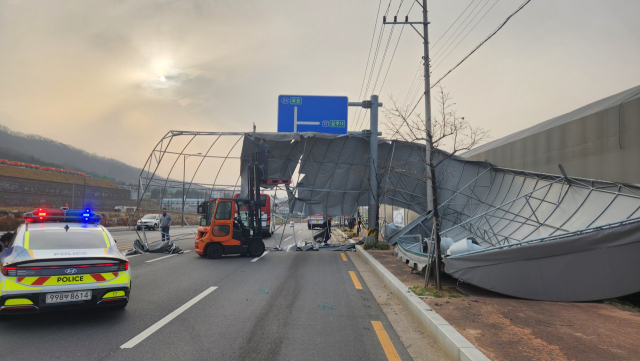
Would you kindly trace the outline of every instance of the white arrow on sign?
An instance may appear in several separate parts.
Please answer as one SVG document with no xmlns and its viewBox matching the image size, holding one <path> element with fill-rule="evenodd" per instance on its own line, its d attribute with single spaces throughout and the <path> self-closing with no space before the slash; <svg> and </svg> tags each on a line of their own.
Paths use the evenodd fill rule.
<svg viewBox="0 0 640 361">
<path fill-rule="evenodd" d="M 303 125 L 319 125 L 320 123 L 321 122 L 303 121 L 298 121 L 297 118 L 297 106 L 295 106 L 294 109 L 294 128 L 293 132 L 296 133 L 298 124 Z"/>
</svg>

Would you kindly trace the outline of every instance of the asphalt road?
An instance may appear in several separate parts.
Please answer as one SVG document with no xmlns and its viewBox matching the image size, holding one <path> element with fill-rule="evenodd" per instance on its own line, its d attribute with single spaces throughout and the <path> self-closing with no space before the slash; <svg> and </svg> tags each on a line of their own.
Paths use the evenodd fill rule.
<svg viewBox="0 0 640 361">
<path fill-rule="evenodd" d="M 186 360 L 388 360 L 394 349 L 403 361 L 411 358 L 351 261 L 340 252 L 287 252 L 271 251 L 260 258 L 228 256 L 215 260 L 200 257 L 193 252 L 193 238 L 177 242 L 187 252 L 177 255 L 147 254 L 130 257 L 132 276 L 131 301 L 125 310 L 94 309 L 13 316 L 0 320 L 0 359 L 8 360 Z M 120 246 L 133 239 L 130 232 L 113 232 Z M 304 224 L 303 229 L 295 229 L 297 240 L 311 235 Z M 284 237 L 292 236 L 290 228 Z"/>
<path fill-rule="evenodd" d="M 276 234 L 264 239 L 265 246 L 267 250 L 273 249 L 276 245 L 284 249 L 294 244 L 303 245 L 305 240 L 310 241 L 313 234 L 317 233 L 321 230 L 317 229 L 312 231 L 308 230 L 307 224 L 300 224 L 296 223 L 294 229 L 289 226 L 278 228 Z M 174 240 L 176 244 L 182 248 L 193 243 L 197 227 L 190 227 L 172 226 L 169 233 Z M 119 247 L 122 251 L 132 248 L 135 240 L 139 237 L 138 234 L 142 235 L 142 231 L 137 232 L 126 230 L 115 230 L 111 232 Z M 160 241 L 161 237 L 160 231 L 144 231 L 148 242 Z"/>
</svg>

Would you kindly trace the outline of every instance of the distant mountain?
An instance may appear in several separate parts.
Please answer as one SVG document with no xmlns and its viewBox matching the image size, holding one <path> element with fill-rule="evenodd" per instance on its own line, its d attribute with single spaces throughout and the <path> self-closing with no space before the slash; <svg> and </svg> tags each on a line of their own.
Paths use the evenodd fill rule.
<svg viewBox="0 0 640 361">
<path fill-rule="evenodd" d="M 40 136 L 15 132 L 4 126 L 0 125 L 0 158 L 43 166 L 47 166 L 83 172 L 91 175 L 96 178 L 109 179 L 116 182 L 130 184 L 138 184 L 141 169 L 129 165 L 117 160 L 92 154 L 81 149 Z M 103 170 L 109 170 L 109 174 L 105 174 Z"/>
</svg>

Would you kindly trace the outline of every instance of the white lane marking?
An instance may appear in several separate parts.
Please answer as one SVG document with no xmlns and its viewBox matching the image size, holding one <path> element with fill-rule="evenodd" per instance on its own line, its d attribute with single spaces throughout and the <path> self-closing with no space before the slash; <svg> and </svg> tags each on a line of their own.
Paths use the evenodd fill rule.
<svg viewBox="0 0 640 361">
<path fill-rule="evenodd" d="M 265 251 L 260 257 L 255 258 L 251 260 L 251 262 L 255 262 L 259 260 L 259 259 L 263 257 L 267 254 L 269 253 L 269 251 Z"/>
<path fill-rule="evenodd" d="M 216 287 L 211 287 L 206 290 L 189 301 L 168 315 L 127 342 L 119 347 L 123 349 L 126 348 L 132 348 L 162 327 L 185 311 L 199 301 L 212 292 L 218 288 Z"/>
<path fill-rule="evenodd" d="M 286 241 L 292 237 L 293 236 L 290 236 L 286 238 L 282 241 Z"/>
<path fill-rule="evenodd" d="M 165 259 L 176 255 L 178 254 L 173 254 L 169 255 L 161 257 L 146 261 L 144 262 L 150 263 L 148 262 L 153 262 L 158 260 Z M 182 253 L 187 253 L 191 251 L 189 250 L 187 250 Z"/>
<path fill-rule="evenodd" d="M 124 256 L 128 258 L 136 257 L 141 255 L 143 254 L 134 254 L 136 255 Z"/>
</svg>

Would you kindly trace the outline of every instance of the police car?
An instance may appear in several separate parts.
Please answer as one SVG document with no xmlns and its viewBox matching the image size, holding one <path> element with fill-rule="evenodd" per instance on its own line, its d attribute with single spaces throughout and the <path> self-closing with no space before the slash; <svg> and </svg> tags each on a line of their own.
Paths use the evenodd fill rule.
<svg viewBox="0 0 640 361">
<path fill-rule="evenodd" d="M 48 209 L 41 208 L 24 214 L 25 223 L 18 228 L 8 246 L 0 255 L 0 314 L 29 313 L 74 308 L 96 307 L 125 308 L 128 302 L 131 283 L 128 259 L 118 250 L 115 240 L 104 227 L 98 224 L 101 216 L 88 209 L 82 210 Z"/>
</svg>

